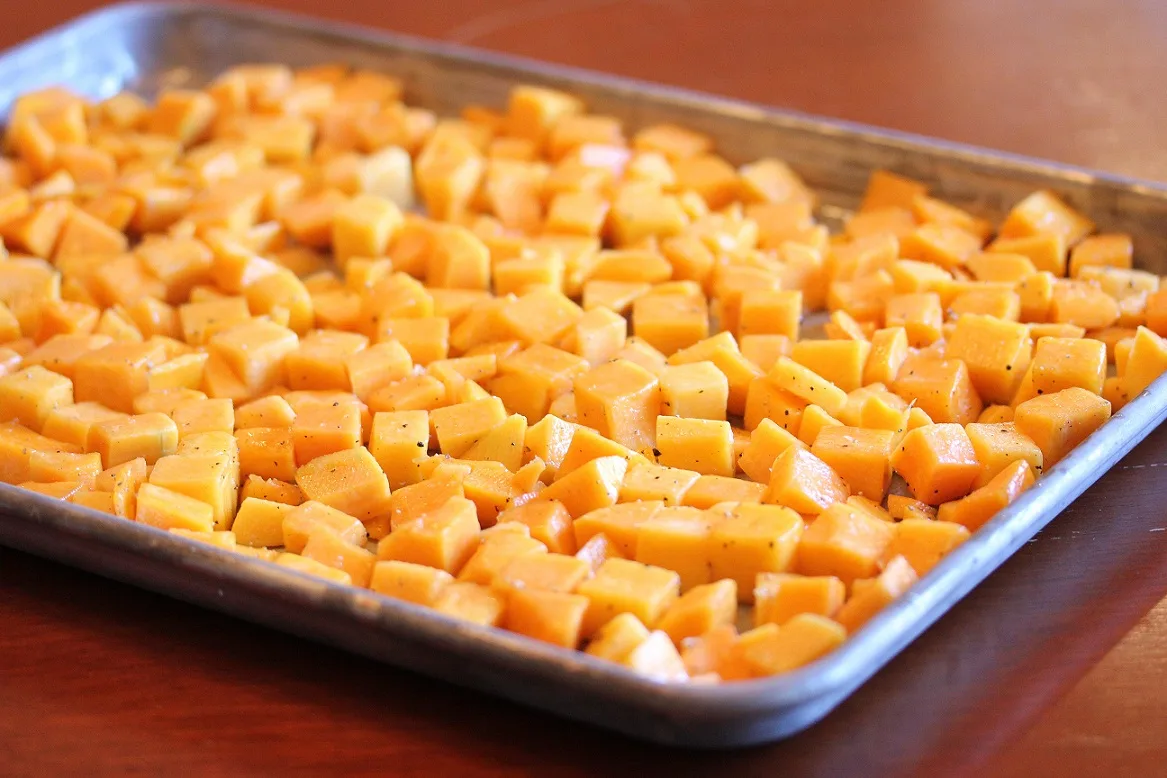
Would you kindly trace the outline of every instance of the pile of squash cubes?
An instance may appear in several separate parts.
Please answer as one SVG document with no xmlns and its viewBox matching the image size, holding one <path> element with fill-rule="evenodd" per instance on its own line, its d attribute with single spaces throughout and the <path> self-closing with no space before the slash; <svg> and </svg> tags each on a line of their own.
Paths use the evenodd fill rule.
<svg viewBox="0 0 1167 778">
<path fill-rule="evenodd" d="M 325 579 L 607 659 L 653 679 L 710 683 L 770 676 L 798 668 L 833 650 L 1027 488 L 1167 368 L 1167 293 L 1157 276 L 1133 269 L 1130 237 L 1104 233 L 1052 193 L 1039 191 L 1018 203 L 999 226 L 932 197 L 921 183 L 879 170 L 841 235 L 816 222 L 816 197 L 783 161 L 765 158 L 735 168 L 703 134 L 667 124 L 627 130 L 563 91 L 517 85 L 504 111 L 471 105 L 455 120 L 404 103 L 400 80 L 332 65 L 299 70 L 259 64 L 229 69 L 204 89 L 165 89 L 152 104 L 128 92 L 94 103 L 54 87 L 19 97 L 9 114 L 0 179 L 0 481 Z M 816 338 L 800 337 L 804 314 L 823 311 Z"/>
</svg>

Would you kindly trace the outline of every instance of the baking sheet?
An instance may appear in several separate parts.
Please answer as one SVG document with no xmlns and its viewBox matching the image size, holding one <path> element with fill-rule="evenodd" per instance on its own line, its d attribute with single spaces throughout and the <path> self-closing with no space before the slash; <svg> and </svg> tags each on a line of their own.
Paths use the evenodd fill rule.
<svg viewBox="0 0 1167 778">
<path fill-rule="evenodd" d="M 835 652 L 807 667 L 777 678 L 718 686 L 661 685 L 599 660 L 505 632 L 464 624 L 419 607 L 318 579 L 6 485 L 0 485 L 0 543 L 24 550 L 430 675 L 656 742 L 694 747 L 733 747 L 770 741 L 793 734 L 821 718 L 976 585 L 1167 417 L 1167 378 L 1134 400 L 1028 491 Z M 168 5 L 124 5 L 97 12 L 0 55 L 0 115 L 25 90 L 63 83 L 96 98 L 130 87 L 149 94 L 161 86 L 200 85 L 220 71 L 242 62 L 277 61 L 296 66 L 342 61 L 404 77 L 408 101 L 451 115 L 468 102 L 501 105 L 515 82 L 543 83 L 581 94 L 594 110 L 621 117 L 634 126 L 666 119 L 710 133 L 734 163 L 772 155 L 788 161 L 819 194 L 826 214 L 838 215 L 856 205 L 872 168 L 889 168 L 925 181 L 938 196 L 995 219 L 1034 188 L 1053 188 L 1097 221 L 1101 229 L 1132 233 L 1140 266 L 1162 275 L 1167 250 L 1167 188 L 1088 171 L 573 70 L 268 11 L 181 2 Z"/>
</svg>

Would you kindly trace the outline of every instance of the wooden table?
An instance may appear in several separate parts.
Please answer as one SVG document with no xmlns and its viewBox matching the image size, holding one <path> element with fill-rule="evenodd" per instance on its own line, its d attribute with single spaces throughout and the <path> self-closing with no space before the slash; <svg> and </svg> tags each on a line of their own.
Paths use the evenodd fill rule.
<svg viewBox="0 0 1167 778">
<path fill-rule="evenodd" d="M 19 554 L 0 549 L 0 773 L 16 775 L 158 773 L 241 775 L 283 772 L 424 775 L 680 773 L 795 775 L 909 775 L 1094 776 L 1162 774 L 1167 745 L 1167 507 L 1167 430 L 1154 435 L 1058 520 L 820 725 L 786 743 L 730 754 L 693 754 L 650 747 L 441 684 Z M 1167 181 L 1166 127 L 1167 5 L 1060 0 L 991 3 L 909 0 L 889 4 L 763 0 L 543 0 L 317 3 L 289 0 L 273 5 L 804 110 Z M 99 4 L 89 0 L 24 5 L 0 26 L 0 46 L 8 45 Z"/>
</svg>

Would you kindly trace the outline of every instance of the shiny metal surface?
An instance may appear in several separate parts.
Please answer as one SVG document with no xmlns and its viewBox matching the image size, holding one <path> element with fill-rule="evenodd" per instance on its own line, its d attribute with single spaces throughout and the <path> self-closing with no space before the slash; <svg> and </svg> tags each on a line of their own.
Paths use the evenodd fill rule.
<svg viewBox="0 0 1167 778">
<path fill-rule="evenodd" d="M 364 591 L 338 586 L 25 491 L 0 485 L 0 542 L 439 677 L 651 740 L 680 745 L 720 747 L 766 742 L 797 732 L 828 712 L 1050 520 L 1167 416 L 1167 385 L 1162 380 L 1130 404 L 1022 497 L 832 655 L 786 677 L 721 687 L 661 686 L 607 664 L 506 633 L 463 625 L 427 611 Z M 593 107 L 636 124 L 666 119 L 709 131 L 732 161 L 770 155 L 786 159 L 818 190 L 827 209 L 853 207 L 872 167 L 890 167 L 929 182 L 939 195 L 995 217 L 1034 187 L 1053 187 L 1106 228 L 1131 232 L 1144 267 L 1162 273 L 1167 245 L 1167 188 L 1091 172 L 667 89 L 267 12 L 181 3 L 169 6 L 123 6 L 91 15 L 0 56 L 0 113 L 16 94 L 51 83 L 64 83 L 95 97 L 129 86 L 148 92 L 163 84 L 197 84 L 239 61 L 281 61 L 295 65 L 340 60 L 405 76 L 409 100 L 449 113 L 469 102 L 499 104 L 516 80 L 560 85 L 584 96 Z"/>
</svg>

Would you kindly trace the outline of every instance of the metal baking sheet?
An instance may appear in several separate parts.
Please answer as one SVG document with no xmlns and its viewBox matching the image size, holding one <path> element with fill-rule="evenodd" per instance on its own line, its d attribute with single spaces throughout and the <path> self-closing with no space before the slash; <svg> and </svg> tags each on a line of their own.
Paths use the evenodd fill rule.
<svg viewBox="0 0 1167 778">
<path fill-rule="evenodd" d="M 417 606 L 335 584 L 6 485 L 0 485 L 0 543 L 446 680 L 659 743 L 697 747 L 735 747 L 771 741 L 796 733 L 823 717 L 1037 532 L 1167 417 L 1167 378 L 1130 403 L 1029 490 L 836 651 L 807 667 L 777 678 L 715 686 L 658 684 L 604 662 L 509 633 L 463 624 Z M 181 2 L 168 5 L 127 4 L 91 14 L 0 55 L 0 116 L 22 91 L 62 83 L 92 97 L 104 97 L 126 87 L 149 93 L 164 85 L 201 84 L 230 65 L 274 60 L 295 66 L 342 61 L 404 77 L 408 100 L 450 115 L 469 102 L 500 105 L 515 82 L 545 83 L 581 94 L 595 111 L 618 115 L 634 126 L 666 119 L 711 133 L 731 162 L 773 155 L 786 160 L 819 192 L 825 214 L 845 212 L 857 203 L 871 168 L 890 168 L 922 180 L 939 196 L 996 219 L 1020 198 L 1039 187 L 1053 188 L 1107 229 L 1132 233 L 1140 265 L 1161 274 L 1167 267 L 1167 188 L 1059 165 L 595 74 L 262 10 Z"/>
</svg>

